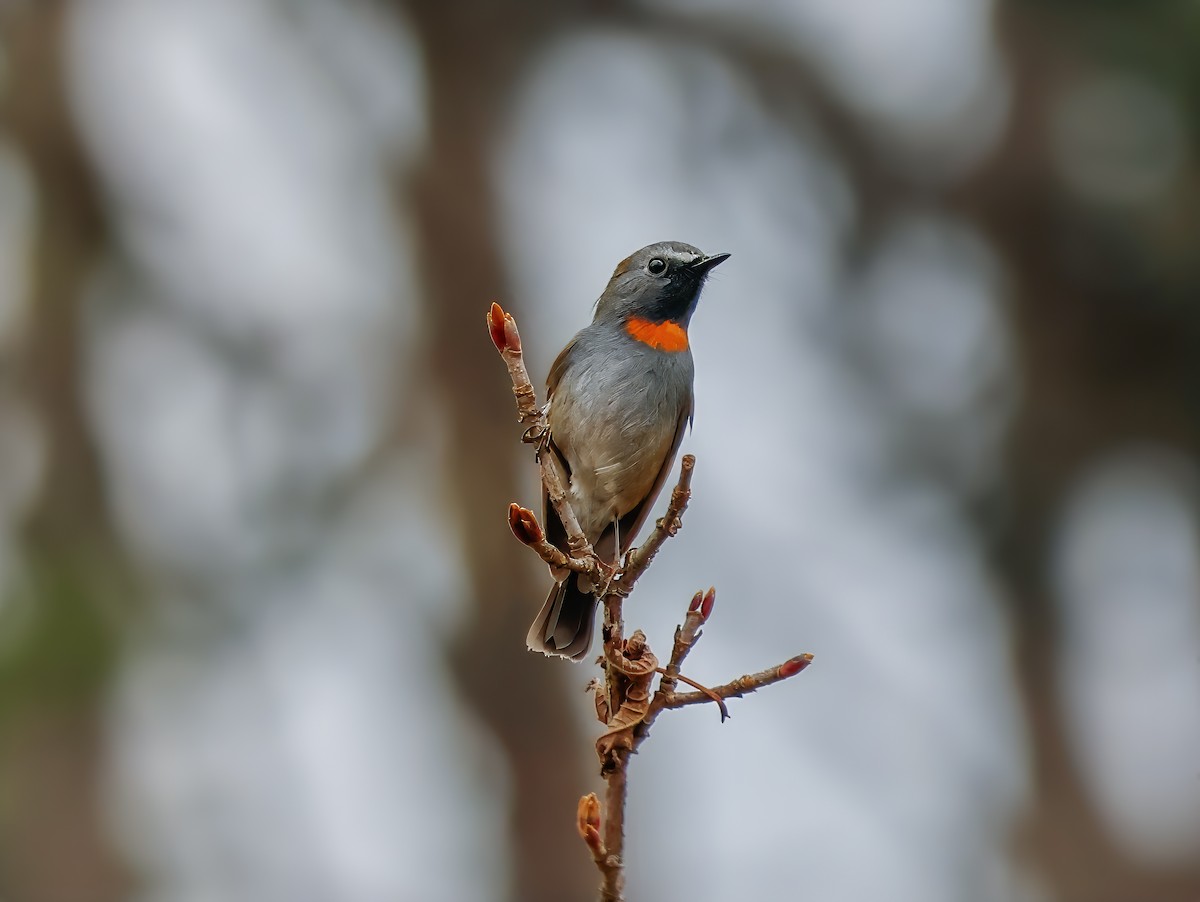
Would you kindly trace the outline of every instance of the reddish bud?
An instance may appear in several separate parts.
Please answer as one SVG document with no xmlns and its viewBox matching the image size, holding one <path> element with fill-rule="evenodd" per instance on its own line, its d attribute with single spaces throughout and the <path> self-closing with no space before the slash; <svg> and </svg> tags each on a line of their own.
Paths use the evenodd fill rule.
<svg viewBox="0 0 1200 902">
<path fill-rule="evenodd" d="M 504 317 L 503 330 L 507 349 L 519 353 L 522 349 L 520 335 L 514 318 L 511 314 L 505 313 Z"/>
<path fill-rule="evenodd" d="M 531 510 L 522 508 L 521 515 L 523 524 L 535 543 L 539 543 L 543 541 L 545 537 L 544 532 L 539 524 L 535 515 Z"/>
<path fill-rule="evenodd" d="M 592 851 L 594 856 L 602 856 L 605 854 L 603 841 L 597 829 L 588 826 L 582 834 L 584 840 L 587 845 Z"/>
<path fill-rule="evenodd" d="M 512 502 L 509 509 L 509 525 L 514 535 L 519 541 L 528 546 L 540 543 L 544 538 L 544 534 L 532 511 L 523 508 Z"/>
<path fill-rule="evenodd" d="M 688 612 L 694 612 L 699 610 L 704 594 L 702 590 L 694 595 L 689 605 Z"/>
<path fill-rule="evenodd" d="M 713 611 L 715 604 L 715 587 L 710 587 L 704 594 L 700 606 L 702 622 L 707 622 Z"/>
<path fill-rule="evenodd" d="M 813 656 L 807 653 L 792 658 L 780 665 L 779 670 L 781 678 L 787 678 L 795 675 L 802 671 L 812 662 Z"/>
<path fill-rule="evenodd" d="M 506 322 L 508 317 L 498 303 L 493 302 L 486 316 L 490 335 L 494 345 L 501 353 L 507 349 L 506 331 Z"/>
<path fill-rule="evenodd" d="M 577 829 L 580 835 L 589 845 L 593 845 L 593 840 L 591 834 L 595 834 L 595 840 L 599 839 L 598 833 L 601 822 L 601 808 L 599 800 L 595 793 L 590 793 L 580 798 L 577 810 Z"/>
</svg>

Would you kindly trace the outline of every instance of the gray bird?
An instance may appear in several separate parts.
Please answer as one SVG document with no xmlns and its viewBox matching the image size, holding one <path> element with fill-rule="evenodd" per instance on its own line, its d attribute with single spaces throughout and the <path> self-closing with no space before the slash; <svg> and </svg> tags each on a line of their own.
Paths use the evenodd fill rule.
<svg viewBox="0 0 1200 902">
<path fill-rule="evenodd" d="M 594 320 L 571 340 L 552 364 L 547 381 L 549 400 L 549 438 L 546 449 L 567 485 L 568 499 L 582 529 L 602 561 L 614 565 L 635 539 L 668 475 L 693 412 L 693 361 L 686 331 L 708 273 L 731 255 L 706 255 L 693 246 L 675 241 L 648 245 L 620 262 L 596 306 Z M 529 649 L 578 661 L 587 656 L 592 642 L 597 601 L 590 580 L 568 571 L 553 571 L 556 582 L 526 636 Z M 567 551 L 566 531 L 547 497 L 542 498 L 547 540 Z"/>
</svg>

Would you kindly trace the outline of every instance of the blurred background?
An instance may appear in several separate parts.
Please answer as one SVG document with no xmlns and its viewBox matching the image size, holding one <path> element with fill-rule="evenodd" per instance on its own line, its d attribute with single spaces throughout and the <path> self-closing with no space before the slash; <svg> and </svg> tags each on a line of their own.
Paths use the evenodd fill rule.
<svg viewBox="0 0 1200 902">
<path fill-rule="evenodd" d="M 517 902 L 592 899 L 596 874 L 572 827 L 577 797 L 599 785 L 585 685 L 592 671 L 527 654 L 522 637 L 549 584 L 545 570 L 508 535 L 507 502 L 536 503 L 535 471 L 481 316 L 493 298 L 517 313 L 538 381 L 626 253 L 667 238 L 734 255 L 712 278 L 691 331 L 698 366 L 696 423 L 683 447 L 699 457 L 688 519 L 626 611 L 661 647 L 696 589 L 717 585 L 718 607 L 688 673 L 714 683 L 811 651 L 817 661 L 801 678 L 733 705 L 730 724 L 699 707 L 662 719 L 631 770 L 630 899 L 946 902 L 1194 902 L 1200 898 L 1200 210 L 1200 4 L 1173 0 L 678 0 L 394 2 L 355 0 L 0 0 L 0 898 L 6 902 Z"/>
</svg>

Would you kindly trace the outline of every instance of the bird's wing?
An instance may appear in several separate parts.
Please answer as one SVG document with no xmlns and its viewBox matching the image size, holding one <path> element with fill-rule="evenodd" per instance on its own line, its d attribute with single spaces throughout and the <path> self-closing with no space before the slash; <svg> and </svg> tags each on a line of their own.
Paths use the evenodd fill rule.
<svg viewBox="0 0 1200 902">
<path fill-rule="evenodd" d="M 565 552 L 569 549 L 565 529 L 544 487 L 542 493 L 543 520 L 547 541 Z M 542 453 L 547 454 L 558 475 L 560 481 L 564 487 L 569 486 L 570 468 L 550 435 L 543 447 Z M 558 572 L 550 568 L 556 579 L 565 578 L 566 572 Z"/>
<path fill-rule="evenodd" d="M 672 443 L 662 462 L 660 469 L 650 490 L 642 501 L 619 520 L 619 530 L 620 550 L 622 554 L 629 550 L 648 516 L 671 471 L 682 441 L 685 430 L 691 419 L 694 407 L 694 401 L 690 399 L 680 414 Z M 608 526 L 596 544 L 596 551 L 602 560 L 611 561 L 615 554 L 615 538 L 613 528 Z"/>
<path fill-rule="evenodd" d="M 552 364 L 547 379 L 547 387 L 548 399 L 552 397 L 568 364 L 568 360 L 579 338 L 578 334 L 567 343 Z"/>
<path fill-rule="evenodd" d="M 568 546 L 565 528 L 549 500 L 548 494 L 543 490 L 542 496 L 543 506 L 543 518 L 547 539 L 550 543 L 565 551 Z M 547 397 L 550 402 L 567 365 L 568 359 L 578 340 L 578 334 L 564 347 L 551 366 L 547 379 Z M 550 434 L 544 446 L 544 453 L 550 454 L 550 460 L 555 467 L 564 486 L 568 486 L 571 472 L 569 465 Z M 556 579 L 567 575 L 555 573 Z"/>
</svg>

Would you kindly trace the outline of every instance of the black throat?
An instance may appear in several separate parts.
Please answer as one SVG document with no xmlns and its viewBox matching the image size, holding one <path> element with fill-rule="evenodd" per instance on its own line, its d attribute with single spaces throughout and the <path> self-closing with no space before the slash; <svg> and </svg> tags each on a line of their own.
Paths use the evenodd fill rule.
<svg viewBox="0 0 1200 902">
<path fill-rule="evenodd" d="M 679 323 L 686 326 L 696 308 L 699 294 L 703 283 L 703 278 L 684 270 L 675 273 L 671 279 L 648 304 L 643 314 L 646 319 L 658 323 L 669 321 Z"/>
</svg>

